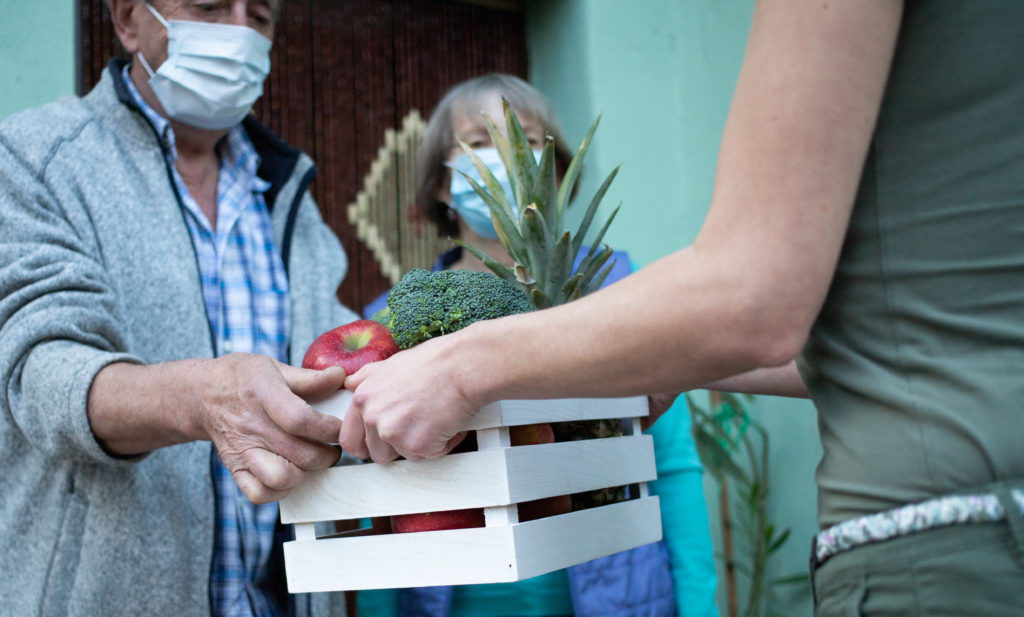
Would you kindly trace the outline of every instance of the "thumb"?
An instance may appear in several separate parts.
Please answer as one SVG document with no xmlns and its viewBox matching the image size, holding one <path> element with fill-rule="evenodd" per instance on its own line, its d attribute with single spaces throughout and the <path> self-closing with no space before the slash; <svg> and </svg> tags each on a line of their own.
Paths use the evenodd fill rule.
<svg viewBox="0 0 1024 617">
<path fill-rule="evenodd" d="M 344 387 L 350 390 L 354 390 L 368 377 L 377 369 L 376 365 L 381 363 L 370 363 L 365 365 L 344 380 Z"/>
<path fill-rule="evenodd" d="M 286 365 L 282 365 L 282 374 L 292 391 L 297 395 L 308 400 L 326 397 L 344 387 L 346 372 L 342 367 L 331 367 L 322 370 L 306 369 Z"/>
</svg>

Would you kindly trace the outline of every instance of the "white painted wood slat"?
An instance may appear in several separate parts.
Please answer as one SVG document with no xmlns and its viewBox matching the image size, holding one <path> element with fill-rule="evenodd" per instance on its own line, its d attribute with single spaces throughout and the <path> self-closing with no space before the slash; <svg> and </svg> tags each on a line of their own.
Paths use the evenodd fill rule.
<svg viewBox="0 0 1024 617">
<path fill-rule="evenodd" d="M 602 488 L 650 481 L 656 478 L 652 438 L 646 434 L 633 437 L 622 437 L 536 445 L 508 447 L 449 455 L 439 459 L 336 467 L 316 472 L 279 504 L 283 523 L 311 522 L 478 507 L 491 507 Z"/>
<path fill-rule="evenodd" d="M 655 496 L 512 525 L 416 533 L 332 538 L 306 542 L 289 542 L 284 545 L 289 591 L 295 593 L 518 581 L 602 556 L 659 540 L 661 536 L 659 505 Z"/>
</svg>

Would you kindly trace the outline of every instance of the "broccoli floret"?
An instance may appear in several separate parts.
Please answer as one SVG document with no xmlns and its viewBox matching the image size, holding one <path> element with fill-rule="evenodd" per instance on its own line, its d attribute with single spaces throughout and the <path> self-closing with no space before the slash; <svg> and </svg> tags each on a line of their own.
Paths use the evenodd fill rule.
<svg viewBox="0 0 1024 617">
<path fill-rule="evenodd" d="M 390 291 L 387 302 L 389 310 L 388 327 L 399 348 L 406 349 L 431 338 L 454 332 L 478 321 L 531 311 L 534 307 L 523 289 L 491 273 L 454 270 L 433 272 L 422 269 L 414 269 L 404 275 Z"/>
</svg>

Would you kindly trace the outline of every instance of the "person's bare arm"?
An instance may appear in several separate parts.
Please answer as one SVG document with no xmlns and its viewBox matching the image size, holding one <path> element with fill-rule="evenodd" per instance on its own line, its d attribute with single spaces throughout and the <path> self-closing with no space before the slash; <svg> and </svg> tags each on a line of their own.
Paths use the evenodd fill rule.
<svg viewBox="0 0 1024 617">
<path fill-rule="evenodd" d="M 337 441 L 341 426 L 339 419 L 316 412 L 303 400 L 323 397 L 340 388 L 346 375 L 342 369 L 315 371 L 287 366 L 268 357 L 249 354 L 232 354 L 216 359 L 193 359 L 146 366 L 122 363 L 109 364 L 97 374 L 90 389 L 87 410 L 91 428 L 99 443 L 111 454 L 123 456 L 146 453 L 157 448 L 194 440 L 211 440 L 242 491 L 256 504 L 283 498 L 304 476 L 306 471 L 329 467 L 339 456 L 338 448 L 326 444 Z"/>
<path fill-rule="evenodd" d="M 794 360 L 783 366 L 760 368 L 733 376 L 717 380 L 703 385 L 704 389 L 747 394 L 780 396 L 798 398 L 809 398 L 809 393 Z"/>
<path fill-rule="evenodd" d="M 783 366 L 756 369 L 737 375 L 721 379 L 702 385 L 701 389 L 735 393 L 780 396 L 798 398 L 809 398 L 809 393 L 794 360 Z M 666 412 L 684 392 L 669 392 L 648 394 L 648 416 L 644 417 L 641 424 L 645 430 L 656 422 L 658 418 Z"/>
<path fill-rule="evenodd" d="M 903 6 L 896 0 L 863 0 L 855 3 L 788 0 L 762 0 L 757 3 L 747 51 L 723 138 L 710 211 L 695 243 L 590 296 L 553 309 L 481 323 L 408 350 L 366 368 L 345 383 L 357 391 L 342 430 L 343 448 L 379 460 L 442 456 L 459 427 L 485 403 L 504 398 L 627 395 L 686 390 L 761 367 L 786 365 L 798 354 L 827 293 L 842 244 L 889 69 Z"/>
</svg>

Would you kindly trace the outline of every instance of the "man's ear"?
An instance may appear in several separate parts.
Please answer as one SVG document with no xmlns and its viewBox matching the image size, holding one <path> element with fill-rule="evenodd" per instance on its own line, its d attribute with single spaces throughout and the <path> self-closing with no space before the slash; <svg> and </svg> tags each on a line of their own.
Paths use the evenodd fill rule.
<svg viewBox="0 0 1024 617">
<path fill-rule="evenodd" d="M 133 55 L 139 51 L 138 10 L 146 10 L 142 5 L 142 0 L 109 0 L 111 16 L 115 31 L 123 47 L 128 54 Z"/>
</svg>

